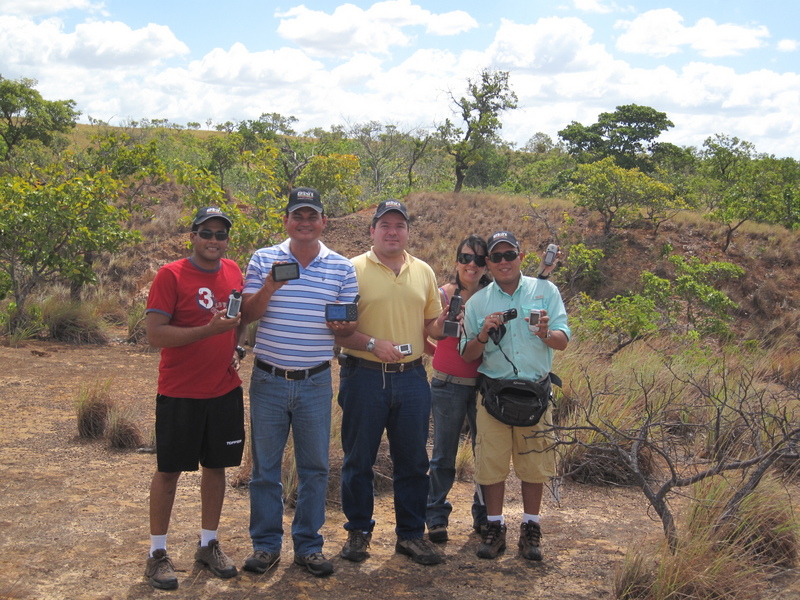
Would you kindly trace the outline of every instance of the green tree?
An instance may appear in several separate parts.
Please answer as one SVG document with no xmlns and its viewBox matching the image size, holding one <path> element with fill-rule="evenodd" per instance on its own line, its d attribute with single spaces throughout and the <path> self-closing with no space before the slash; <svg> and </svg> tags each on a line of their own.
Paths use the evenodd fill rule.
<svg viewBox="0 0 800 600">
<path fill-rule="evenodd" d="M 596 300 L 582 292 L 574 301 L 577 309 L 574 314 L 575 330 L 577 335 L 604 342 L 610 342 L 614 344 L 613 354 L 634 342 L 658 331 L 658 323 L 661 317 L 656 308 L 654 300 L 637 294 L 618 296 L 608 300 Z"/>
<path fill-rule="evenodd" d="M 617 165 L 611 156 L 596 162 L 578 165 L 571 179 L 571 196 L 577 205 L 600 212 L 604 225 L 604 233 L 609 236 L 615 225 L 629 223 L 644 208 L 650 207 L 654 215 L 662 213 L 664 207 L 674 205 L 674 191 L 670 186 L 648 176 L 637 169 L 626 169 Z"/>
<path fill-rule="evenodd" d="M 0 76 L 0 155 L 4 161 L 8 160 L 15 147 L 25 140 L 36 140 L 47 146 L 53 143 L 58 133 L 66 133 L 74 127 L 80 112 L 75 110 L 75 102 L 71 100 L 62 100 L 50 101 L 43 99 L 40 93 L 34 89 L 37 84 L 37 80 L 26 78 L 10 80 Z"/>
<path fill-rule="evenodd" d="M 638 168 L 646 172 L 650 171 L 652 164 L 650 157 L 658 145 L 655 141 L 663 132 L 674 126 L 665 113 L 656 110 L 650 107 L 631 104 L 616 107 L 615 112 L 600 113 L 597 123 L 587 126 L 574 121 L 557 133 L 559 137 L 566 142 L 569 153 L 582 163 L 597 161 L 607 157 L 613 157 L 616 163 L 623 168 Z"/>
<path fill-rule="evenodd" d="M 510 88 L 508 72 L 500 71 L 483 70 L 477 80 L 468 79 L 468 94 L 458 99 L 450 93 L 451 100 L 456 107 L 464 124 L 464 128 L 458 127 L 448 118 L 443 125 L 438 127 L 438 135 L 443 142 L 446 150 L 455 160 L 455 172 L 456 180 L 454 192 L 460 192 L 469 169 L 484 159 L 486 148 L 495 144 L 500 140 L 498 132 L 502 127 L 500 112 L 517 107 L 517 96 Z"/>
<path fill-rule="evenodd" d="M 724 225 L 726 229 L 723 251 L 727 252 L 736 231 L 747 221 L 778 223 L 785 206 L 785 187 L 779 164 L 771 158 L 758 156 L 752 143 L 733 137 L 718 134 L 705 140 L 701 166 L 694 181 L 695 192 L 708 209 L 707 218 Z"/>
<path fill-rule="evenodd" d="M 115 251 L 127 244 L 139 240 L 139 233 L 126 228 L 124 224 L 128 217 L 127 211 L 116 206 L 122 183 L 104 171 L 93 175 L 69 173 L 63 165 L 53 165 L 46 169 L 38 171 L 33 178 L 6 175 L 0 178 L 0 269 L 5 273 L 16 307 L 11 317 L 12 331 L 25 317 L 26 303 L 32 291 L 40 285 L 58 280 L 80 285 L 95 281 L 95 276 L 91 263 L 85 260 L 86 255 L 107 251 Z"/>
</svg>

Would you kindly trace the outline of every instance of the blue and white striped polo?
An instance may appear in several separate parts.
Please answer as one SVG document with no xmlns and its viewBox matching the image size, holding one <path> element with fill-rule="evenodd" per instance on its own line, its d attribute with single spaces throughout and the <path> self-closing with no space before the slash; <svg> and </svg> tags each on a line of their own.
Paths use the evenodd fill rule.
<svg viewBox="0 0 800 600">
<path fill-rule="evenodd" d="M 328 248 L 320 241 L 320 251 L 316 258 L 305 268 L 300 267 L 300 279 L 287 281 L 271 298 L 265 313 L 259 320 L 254 349 L 257 358 L 271 365 L 287 370 L 308 369 L 332 358 L 334 337 L 325 320 L 325 304 L 337 302 L 353 302 L 358 292 L 358 284 L 353 264 L 346 258 Z M 255 252 L 248 265 L 243 294 L 253 294 L 259 291 L 274 262 L 297 261 L 290 253 L 290 239 L 278 245 L 260 249 Z"/>
</svg>

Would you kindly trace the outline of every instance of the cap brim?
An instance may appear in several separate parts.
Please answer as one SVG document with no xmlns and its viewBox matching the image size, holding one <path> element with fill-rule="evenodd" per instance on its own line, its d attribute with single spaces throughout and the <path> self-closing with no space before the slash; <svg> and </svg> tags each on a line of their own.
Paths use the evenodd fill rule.
<svg viewBox="0 0 800 600">
<path fill-rule="evenodd" d="M 232 227 L 232 221 L 227 217 L 220 215 L 208 215 L 198 220 L 196 219 L 193 223 L 193 225 L 199 225 L 209 220 L 214 219 L 219 219 L 225 221 L 229 227 Z"/>
<path fill-rule="evenodd" d="M 292 206 L 288 208 L 289 212 L 293 212 L 298 209 L 303 208 L 311 208 L 320 213 L 322 213 L 323 209 L 316 205 L 308 203 L 300 203 Z"/>
</svg>

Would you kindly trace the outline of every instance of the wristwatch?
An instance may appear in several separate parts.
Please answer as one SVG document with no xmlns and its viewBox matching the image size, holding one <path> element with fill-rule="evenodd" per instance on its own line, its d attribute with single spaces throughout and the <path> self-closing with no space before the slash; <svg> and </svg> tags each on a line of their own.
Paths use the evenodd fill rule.
<svg viewBox="0 0 800 600">
<path fill-rule="evenodd" d="M 366 351 L 371 352 L 373 351 L 376 343 L 376 339 L 373 337 L 369 339 L 369 340 L 366 344 Z"/>
<path fill-rule="evenodd" d="M 236 351 L 240 361 L 244 359 L 246 355 L 246 350 L 244 347 L 240 346 L 236 346 Z"/>
</svg>

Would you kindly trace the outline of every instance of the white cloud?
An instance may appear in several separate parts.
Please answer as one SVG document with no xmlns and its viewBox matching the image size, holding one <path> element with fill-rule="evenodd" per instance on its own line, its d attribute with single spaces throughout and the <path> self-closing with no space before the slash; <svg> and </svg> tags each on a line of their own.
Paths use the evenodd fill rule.
<svg viewBox="0 0 800 600">
<path fill-rule="evenodd" d="M 188 47 L 177 39 L 166 26 L 150 24 L 136 31 L 121 22 L 98 22 L 79 24 L 73 33 L 64 33 L 62 21 L 54 18 L 45 20 L 37 24 L 30 20 L 0 15 L 0 51 L 5 67 L 15 66 L 19 68 L 41 67 L 51 63 L 58 63 L 91 68 L 119 68 L 125 66 L 145 66 L 157 64 L 163 60 L 190 52 Z"/>
<path fill-rule="evenodd" d="M 782 52 L 792 52 L 796 51 L 800 48 L 800 44 L 798 40 L 790 39 L 784 39 L 779 41 L 777 45 L 777 49 Z"/>
<path fill-rule="evenodd" d="M 577 10 L 585 12 L 603 14 L 609 13 L 615 10 L 614 6 L 609 6 L 604 3 L 603 0 L 574 0 L 573 4 Z"/>
<path fill-rule="evenodd" d="M 689 47 L 706 57 L 739 56 L 745 51 L 761 47 L 765 44 L 764 39 L 769 37 L 769 30 L 764 26 L 754 26 L 750 27 L 731 24 L 720 24 L 709 18 L 699 19 L 695 25 L 690 27 L 683 26 L 683 16 L 673 9 L 659 9 L 644 12 L 631 21 L 618 21 L 614 27 L 625 30 L 618 38 L 616 47 L 625 52 L 663 57 L 680 52 L 685 47 Z"/>
<path fill-rule="evenodd" d="M 90 0 L 0 0 L 0 13 L 10 15 L 36 16 L 57 14 L 57 13 L 73 9 L 84 10 L 90 12 L 104 12 L 104 2 L 93 2 Z"/>
<path fill-rule="evenodd" d="M 281 19 L 278 29 L 279 35 L 293 42 L 308 52 L 318 56 L 341 56 L 359 52 L 388 53 L 393 46 L 406 47 L 414 41 L 413 37 L 405 32 L 405 28 L 424 27 L 427 33 L 438 35 L 453 35 L 477 27 L 477 22 L 464 11 L 455 11 L 438 15 L 412 4 L 410 0 L 390 0 L 377 3 L 365 10 L 352 4 L 339 5 L 332 13 L 308 9 L 303 4 L 275 15 Z"/>
<path fill-rule="evenodd" d="M 592 43 L 593 30 L 579 18 L 542 18 L 532 25 L 522 25 L 503 19 L 493 42 L 487 51 L 495 65 L 502 69 L 521 69 L 554 74 L 590 70 L 602 62 L 609 61 L 610 57 L 601 44 Z"/>
</svg>

